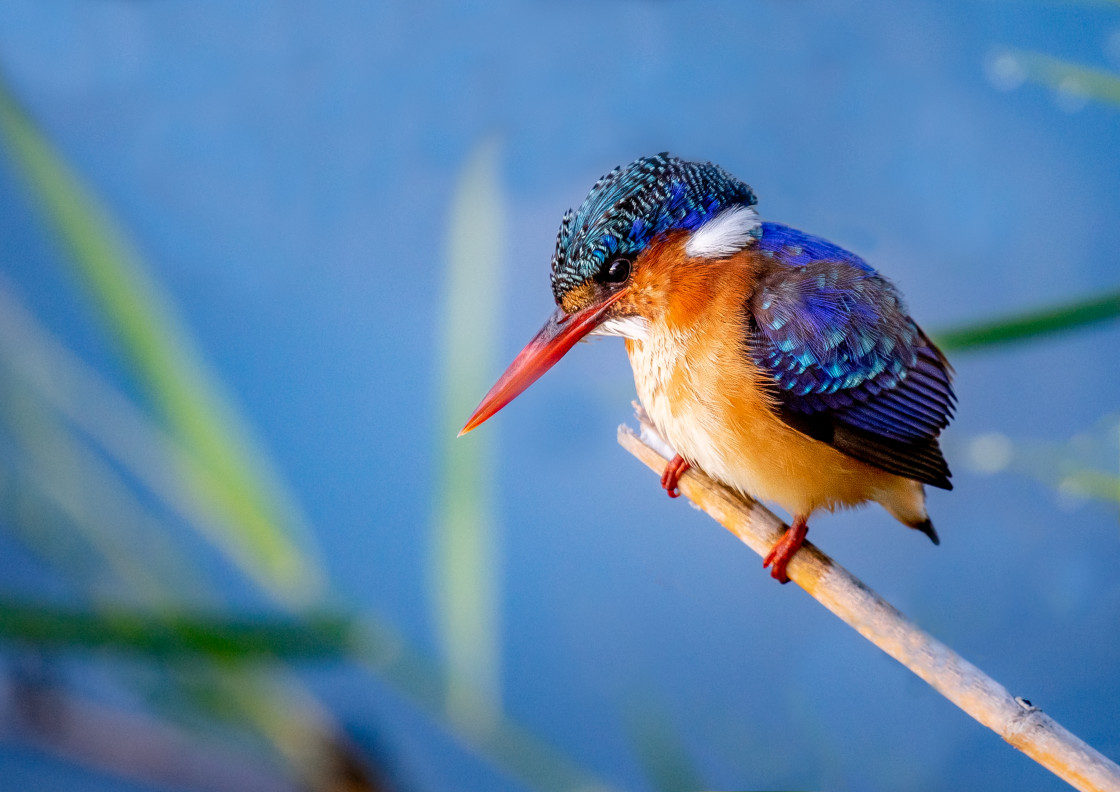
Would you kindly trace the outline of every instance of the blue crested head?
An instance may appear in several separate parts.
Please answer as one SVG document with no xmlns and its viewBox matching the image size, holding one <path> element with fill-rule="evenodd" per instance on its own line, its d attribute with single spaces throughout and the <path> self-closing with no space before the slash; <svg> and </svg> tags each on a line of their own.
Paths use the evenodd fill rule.
<svg viewBox="0 0 1120 792">
<path fill-rule="evenodd" d="M 592 280 L 609 281 L 612 264 L 621 260 L 631 262 L 659 235 L 676 229 L 694 230 L 729 206 L 752 206 L 757 201 L 750 187 L 714 164 L 690 162 L 662 153 L 655 156 L 643 157 L 624 167 L 618 167 L 597 181 L 577 211 L 570 210 L 563 216 L 551 265 L 551 284 L 558 305 L 566 293 Z"/>
</svg>

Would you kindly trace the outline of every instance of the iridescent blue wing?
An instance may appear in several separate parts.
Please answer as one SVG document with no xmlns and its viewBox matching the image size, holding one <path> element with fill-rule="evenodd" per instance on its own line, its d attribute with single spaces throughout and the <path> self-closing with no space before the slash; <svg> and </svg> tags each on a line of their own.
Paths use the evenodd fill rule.
<svg viewBox="0 0 1120 792">
<path fill-rule="evenodd" d="M 767 223 L 763 227 L 758 249 L 769 263 L 748 302 L 751 324 L 750 353 L 755 363 L 772 377 L 785 422 L 855 458 L 896 474 L 948 489 L 950 473 L 936 438 L 951 418 L 955 402 L 947 360 L 909 316 L 896 289 L 858 257 L 823 240 L 785 227 Z"/>
</svg>

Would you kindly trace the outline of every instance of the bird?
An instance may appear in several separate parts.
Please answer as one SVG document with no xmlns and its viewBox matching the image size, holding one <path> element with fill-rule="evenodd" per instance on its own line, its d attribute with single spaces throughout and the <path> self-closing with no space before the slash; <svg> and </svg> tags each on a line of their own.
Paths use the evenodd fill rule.
<svg viewBox="0 0 1120 792">
<path fill-rule="evenodd" d="M 775 503 L 792 515 L 791 523 L 763 561 L 773 578 L 788 583 L 788 564 L 803 544 L 812 514 L 877 502 L 898 521 L 940 543 L 926 508 L 925 485 L 951 490 L 951 472 L 938 443 L 956 408 L 951 364 L 910 316 L 899 290 L 859 256 L 824 239 L 759 217 L 752 188 L 714 163 L 683 160 L 664 152 L 616 168 L 598 180 L 577 210 L 563 214 L 551 263 L 551 286 L 557 308 L 474 410 L 459 436 L 476 429 L 544 374 L 579 341 L 591 336 L 622 336 L 640 401 L 651 422 L 675 452 L 660 481 L 671 497 L 679 496 L 678 479 L 691 467 L 752 498 Z"/>
</svg>

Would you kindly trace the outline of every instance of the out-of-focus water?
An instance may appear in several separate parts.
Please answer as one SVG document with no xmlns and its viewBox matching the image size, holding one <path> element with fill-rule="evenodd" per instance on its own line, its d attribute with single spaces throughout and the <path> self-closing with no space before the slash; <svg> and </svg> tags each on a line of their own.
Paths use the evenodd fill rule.
<svg viewBox="0 0 1120 792">
<path fill-rule="evenodd" d="M 500 362 L 510 359 L 553 308 L 546 272 L 560 218 L 606 170 L 656 150 L 715 161 L 753 185 L 763 216 L 824 236 L 859 253 L 902 287 L 914 316 L 929 331 L 1101 293 L 1120 284 L 1120 106 L 1021 79 L 1007 53 L 1034 52 L 1120 73 L 1120 6 L 1103 3 L 895 3 L 709 2 L 313 4 L 0 1 L 0 69 L 11 90 L 54 145 L 127 230 L 265 447 L 314 529 L 336 603 L 379 613 L 428 654 L 439 655 L 427 586 L 440 438 L 438 370 L 450 197 L 470 155 L 496 138 L 505 208 Z M 656 712 L 708 788 L 869 790 L 1065 789 L 1062 783 L 979 726 L 792 586 L 776 586 L 755 557 L 702 514 L 663 497 L 654 478 L 614 443 L 615 426 L 629 418 L 633 386 L 620 342 L 585 345 L 490 423 L 498 527 L 502 701 L 505 711 L 584 767 L 621 788 L 648 788 L 632 724 Z M 944 441 L 957 489 L 929 495 L 942 546 L 902 529 L 878 508 L 814 519 L 811 539 L 935 635 L 1112 758 L 1120 757 L 1120 541 L 1116 501 L 1061 495 L 1059 461 L 1097 463 L 1068 442 L 1086 434 L 1116 476 L 1117 329 L 1107 325 L 1060 338 L 954 356 L 960 410 Z M 0 269 L 43 323 L 123 388 L 136 389 L 8 156 L 0 156 Z M 316 669 L 309 681 L 355 730 L 375 732 L 410 789 L 519 789 L 385 687 L 356 672 Z M 109 789 L 107 778 L 1 743 L 0 789 Z M 0 578 L 27 593 L 55 584 L 8 539 L 0 539 Z M 1005 436 L 1016 453 L 1009 468 L 985 475 L 972 462 L 977 436 Z M 252 606 L 254 598 L 231 581 L 231 596 Z"/>
</svg>

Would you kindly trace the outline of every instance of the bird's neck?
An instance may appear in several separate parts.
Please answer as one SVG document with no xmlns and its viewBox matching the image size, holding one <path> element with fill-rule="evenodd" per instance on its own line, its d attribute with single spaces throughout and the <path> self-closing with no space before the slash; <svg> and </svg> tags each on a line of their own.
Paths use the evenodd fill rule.
<svg viewBox="0 0 1120 792">
<path fill-rule="evenodd" d="M 685 252 L 688 233 L 678 233 L 656 242 L 641 255 L 631 288 L 635 312 L 644 317 L 651 326 L 671 336 L 690 336 L 698 332 L 707 334 L 729 329 L 729 324 L 741 324 L 745 302 L 758 277 L 760 265 L 757 256 L 748 248 L 724 259 L 691 258 Z"/>
</svg>

